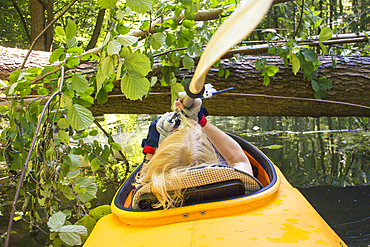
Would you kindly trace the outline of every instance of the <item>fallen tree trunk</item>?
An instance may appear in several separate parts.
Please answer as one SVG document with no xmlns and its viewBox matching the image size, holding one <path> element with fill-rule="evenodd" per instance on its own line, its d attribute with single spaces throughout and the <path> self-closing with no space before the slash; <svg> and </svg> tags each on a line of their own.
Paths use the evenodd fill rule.
<svg viewBox="0 0 370 247">
<path fill-rule="evenodd" d="M 279 71 L 268 87 L 262 85 L 263 79 L 261 72 L 255 71 L 254 67 L 256 56 L 245 56 L 238 62 L 232 63 L 226 60 L 222 62 L 222 68 L 230 70 L 230 75 L 227 79 L 217 77 L 218 70 L 212 68 L 207 76 L 207 83 L 212 83 L 217 90 L 232 87 L 237 88 L 228 94 L 222 94 L 213 99 L 204 100 L 204 104 L 212 115 L 257 116 L 370 116 L 370 110 L 368 109 L 345 105 L 274 97 L 252 96 L 246 94 L 260 94 L 276 96 L 295 97 L 313 99 L 314 95 L 310 82 L 306 81 L 300 72 L 295 76 L 290 67 L 285 68 L 282 60 L 277 57 L 266 57 L 268 64 L 273 64 L 279 67 Z M 370 57 L 351 56 L 352 57 L 337 57 L 337 68 L 333 70 L 331 57 L 320 57 L 322 64 L 318 70 L 319 76 L 325 76 L 333 80 L 333 88 L 327 92 L 327 99 L 330 100 L 370 106 Z M 153 87 L 149 96 L 141 101 L 132 101 L 125 98 L 120 91 L 119 82 L 110 94 L 108 102 L 103 105 L 95 105 L 90 108 L 95 115 L 118 113 L 153 114 L 160 114 L 166 111 L 170 111 L 170 88 L 161 86 L 159 82 Z M 4 49 L 0 53 L 0 79 L 6 79 L 12 70 L 19 66 L 23 53 L 13 53 Z M 44 52 L 33 52 L 29 62 L 29 67 L 42 66 L 47 65 L 48 53 Z M 89 63 L 80 66 L 81 71 L 93 71 L 96 67 L 96 63 Z M 189 80 L 193 74 L 185 70 L 178 77 L 179 81 L 184 77 Z"/>
<path fill-rule="evenodd" d="M 230 75 L 227 79 L 218 77 L 218 69 L 212 68 L 207 76 L 206 83 L 211 83 L 218 90 L 230 87 L 236 87 L 232 92 L 219 95 L 215 98 L 204 100 L 204 105 L 208 108 L 210 115 L 255 116 L 364 116 L 370 116 L 370 109 L 346 105 L 314 101 L 314 92 L 309 81 L 303 79 L 303 74 L 299 73 L 295 76 L 290 68 L 285 68 L 282 59 L 275 57 L 266 57 L 268 64 L 273 64 L 279 67 L 279 71 L 268 87 L 263 86 L 263 78 L 260 72 L 254 70 L 254 64 L 257 57 L 248 56 L 235 63 L 223 60 L 222 67 L 230 71 Z M 370 107 L 370 57 L 337 57 L 337 68 L 333 70 L 331 57 L 320 57 L 322 64 L 318 70 L 319 76 L 325 76 L 333 80 L 333 88 L 327 91 L 327 100 L 344 102 L 362 105 Z M 169 88 L 158 85 L 159 83 L 153 87 L 150 95 L 142 101 L 129 101 L 120 92 L 119 87 L 115 87 L 114 91 L 109 96 L 109 101 L 103 105 L 94 105 L 91 109 L 95 114 L 118 113 L 131 113 L 160 114 L 170 110 L 171 97 Z M 265 95 L 304 98 L 312 100 L 303 100 L 260 96 Z M 190 79 L 192 74 L 182 74 L 178 76 L 179 81 L 184 77 Z M 246 94 L 260 94 L 253 96 Z"/>
</svg>

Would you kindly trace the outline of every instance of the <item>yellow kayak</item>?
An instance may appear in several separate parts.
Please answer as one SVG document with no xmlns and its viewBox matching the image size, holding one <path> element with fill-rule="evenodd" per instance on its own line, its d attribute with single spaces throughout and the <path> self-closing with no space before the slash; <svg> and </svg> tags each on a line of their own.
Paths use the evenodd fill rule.
<svg viewBox="0 0 370 247">
<path fill-rule="evenodd" d="M 147 208 L 143 209 L 132 209 L 133 182 L 139 167 L 121 187 L 116 194 L 111 205 L 112 213 L 100 219 L 84 245 L 86 247 L 156 246 L 174 246 L 178 247 L 187 246 L 210 247 L 221 246 L 347 246 L 307 201 L 298 190 L 292 187 L 280 171 L 260 150 L 241 138 L 231 135 L 241 146 L 250 160 L 254 169 L 255 176 L 263 187 L 256 192 L 240 195 L 234 193 L 239 180 L 225 181 L 226 185 L 218 183 L 215 189 L 210 185 L 206 189 L 202 189 L 202 199 L 209 198 L 204 201 L 194 201 L 179 207 L 167 210 Z M 223 194 L 226 198 L 215 198 L 211 196 Z M 227 188 L 225 193 L 216 193 L 221 188 Z M 204 195 L 210 192 L 211 199 Z"/>
</svg>

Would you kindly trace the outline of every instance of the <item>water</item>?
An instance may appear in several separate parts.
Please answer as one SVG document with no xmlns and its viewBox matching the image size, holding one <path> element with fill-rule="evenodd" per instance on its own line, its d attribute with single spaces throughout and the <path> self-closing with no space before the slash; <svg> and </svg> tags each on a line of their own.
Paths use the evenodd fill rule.
<svg viewBox="0 0 370 247">
<path fill-rule="evenodd" d="M 370 203 L 370 144 L 370 133 L 363 130 L 359 119 L 351 118 L 304 118 L 270 117 L 208 117 L 208 120 L 223 130 L 240 136 L 252 143 L 263 151 L 282 171 L 290 183 L 301 191 L 311 204 L 337 233 L 349 246 L 368 246 L 370 242 L 370 212 L 367 207 Z M 106 115 L 100 122 L 107 131 L 113 133 L 116 141 L 122 144 L 124 153 L 131 165 L 139 164 L 142 160 L 141 140 L 146 136 L 150 122 L 155 120 L 158 116 L 140 115 Z M 27 235 L 27 224 L 19 223 L 17 228 L 19 243 L 29 243 L 22 246 L 39 246 L 35 243 L 43 241 Z M 100 191 L 93 205 L 111 203 L 117 185 L 111 184 L 104 187 L 106 192 Z M 2 230 L 7 225 L 8 217 L 0 216 L 0 226 Z M 0 198 L 3 204 L 6 196 L 11 200 L 12 195 L 8 194 Z M 99 134 L 97 138 L 101 141 L 105 140 L 104 134 Z M 5 215 L 7 211 L 1 211 Z M 19 230 L 23 228 L 25 233 Z"/>
</svg>

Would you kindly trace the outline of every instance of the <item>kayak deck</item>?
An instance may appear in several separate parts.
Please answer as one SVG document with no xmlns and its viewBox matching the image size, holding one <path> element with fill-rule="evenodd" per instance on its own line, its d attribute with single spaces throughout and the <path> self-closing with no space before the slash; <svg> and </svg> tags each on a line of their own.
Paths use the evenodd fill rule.
<svg viewBox="0 0 370 247">
<path fill-rule="evenodd" d="M 125 245 L 133 246 L 253 246 L 347 246 L 343 242 L 306 200 L 299 191 L 291 186 L 277 167 L 272 164 L 270 160 L 257 149 L 241 139 L 236 139 L 240 143 L 244 150 L 248 152 L 250 157 L 261 164 L 268 175 L 269 184 L 258 192 L 245 196 L 227 200 L 203 203 L 166 210 L 139 211 L 123 207 L 131 189 L 131 184 L 125 183 L 117 193 L 112 203 L 112 214 L 106 216 L 99 220 L 84 246 L 88 247 L 97 246 L 121 246 Z"/>
</svg>

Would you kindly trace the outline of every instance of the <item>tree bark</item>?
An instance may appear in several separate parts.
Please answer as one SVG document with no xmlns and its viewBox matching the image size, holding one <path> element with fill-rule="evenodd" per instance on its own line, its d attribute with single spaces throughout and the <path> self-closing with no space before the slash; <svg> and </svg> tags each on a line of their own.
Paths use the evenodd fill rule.
<svg viewBox="0 0 370 247">
<path fill-rule="evenodd" d="M 91 38 L 87 46 L 86 50 L 89 50 L 95 47 L 96 44 L 99 36 L 100 34 L 101 29 L 104 18 L 105 13 L 105 9 L 99 9 L 99 10 L 95 26 L 92 37 Z"/>
<path fill-rule="evenodd" d="M 53 40 L 54 34 L 54 28 L 52 25 L 47 31 L 45 37 L 46 37 L 45 44 L 45 50 L 47 51 L 51 51 L 52 47 Z M 54 0 L 48 0 L 47 7 L 47 25 L 53 21 L 54 17 Z"/>
<path fill-rule="evenodd" d="M 41 4 L 39 0 L 30 0 L 30 4 L 31 22 L 31 37 L 32 41 L 36 38 L 41 31 L 45 28 L 45 23 L 44 8 L 42 4 Z M 36 43 L 34 49 L 37 50 L 44 51 L 45 49 L 45 39 L 43 35 Z"/>
<path fill-rule="evenodd" d="M 206 83 L 212 83 L 217 90 L 233 87 L 237 88 L 227 94 L 219 94 L 216 98 L 203 100 L 211 115 L 259 116 L 370 116 L 370 110 L 351 106 L 282 98 L 254 97 L 245 94 L 259 94 L 277 96 L 306 98 L 313 99 L 315 95 L 310 82 L 306 81 L 300 72 L 295 76 L 292 71 L 291 67 L 285 68 L 282 59 L 275 57 L 266 57 L 268 64 L 279 66 L 279 71 L 268 87 L 263 86 L 263 77 L 260 71 L 255 71 L 254 66 L 257 56 L 245 56 L 240 61 L 233 63 L 226 60 L 222 61 L 223 68 L 230 71 L 230 75 L 227 79 L 218 77 L 218 70 L 212 67 L 208 74 Z M 370 57 L 349 56 L 345 57 L 335 57 L 338 66 L 333 70 L 331 56 L 320 57 L 321 65 L 318 70 L 319 76 L 325 76 L 333 80 L 333 88 L 327 91 L 327 100 L 341 101 L 356 104 L 370 106 Z M 116 86 L 109 96 L 108 103 L 101 105 L 95 105 L 90 108 L 95 115 L 114 113 L 160 114 L 170 110 L 171 101 L 170 88 L 161 86 L 159 82 L 153 87 L 149 96 L 141 101 L 133 101 L 126 99 L 120 90 L 119 82 L 116 82 Z M 0 49 L 0 79 L 6 80 L 10 73 L 20 66 L 22 56 L 28 51 L 9 48 Z M 44 52 L 33 52 L 29 60 L 28 67 L 43 66 L 47 65 L 50 53 Z M 88 63 L 79 66 L 80 72 L 93 71 L 96 67 L 97 63 Z M 184 78 L 191 79 L 192 73 L 184 69 L 178 76 L 178 82 Z M 16 51 L 12 55 L 9 51 Z M 158 71 L 156 76 L 161 76 Z"/>
<path fill-rule="evenodd" d="M 230 93 L 221 94 L 213 99 L 205 99 L 204 104 L 211 115 L 254 116 L 312 116 L 316 117 L 323 116 L 370 116 L 370 110 L 346 105 L 309 101 L 288 99 L 284 98 L 253 97 L 245 94 L 257 94 L 314 99 L 314 92 L 310 83 L 303 78 L 303 74 L 299 73 L 295 76 L 290 67 L 285 69 L 282 59 L 275 57 L 266 57 L 268 64 L 273 64 L 281 68 L 268 87 L 263 86 L 263 78 L 260 72 L 254 70 L 255 57 L 248 56 L 237 62 L 222 61 L 222 67 L 230 71 L 230 75 L 227 79 L 218 77 L 218 70 L 212 68 L 207 76 L 206 83 L 212 83 L 217 90 L 232 87 L 236 88 Z M 327 100 L 339 101 L 370 106 L 370 57 L 335 57 L 338 61 L 337 68 L 333 69 L 330 57 L 320 57 L 322 64 L 318 70 L 319 76 L 325 76 L 333 80 L 333 88 L 327 91 Z M 149 96 L 141 101 L 134 102 L 126 99 L 121 93 L 117 82 L 117 86 L 110 94 L 108 102 L 103 105 L 94 105 L 91 109 L 94 114 L 98 115 L 110 113 L 130 113 L 161 114 L 170 110 L 171 101 L 170 88 L 155 85 Z M 178 75 L 178 80 L 184 78 L 190 79 L 191 75 Z"/>
</svg>

